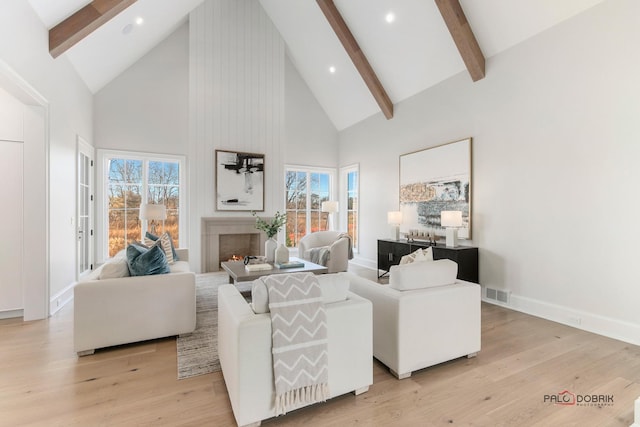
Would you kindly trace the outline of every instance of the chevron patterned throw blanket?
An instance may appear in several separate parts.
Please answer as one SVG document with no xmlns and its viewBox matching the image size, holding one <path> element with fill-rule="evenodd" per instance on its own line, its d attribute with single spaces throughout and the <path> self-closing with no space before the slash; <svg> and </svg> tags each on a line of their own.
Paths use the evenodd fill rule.
<svg viewBox="0 0 640 427">
<path fill-rule="evenodd" d="M 272 347 L 276 396 L 275 407 L 277 415 L 285 414 L 288 410 L 304 403 L 324 402 L 329 398 L 328 379 L 327 326 L 320 285 L 312 273 L 274 274 L 262 278 L 268 290 L 272 327 Z"/>
</svg>

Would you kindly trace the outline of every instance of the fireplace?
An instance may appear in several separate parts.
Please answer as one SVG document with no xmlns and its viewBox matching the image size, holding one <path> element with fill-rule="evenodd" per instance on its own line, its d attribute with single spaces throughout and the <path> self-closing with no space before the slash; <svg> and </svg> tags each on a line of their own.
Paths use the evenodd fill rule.
<svg viewBox="0 0 640 427">
<path fill-rule="evenodd" d="M 201 237 L 202 251 L 202 272 L 214 272 L 220 270 L 220 263 L 228 260 L 234 255 L 238 256 L 253 255 L 264 255 L 264 246 L 266 235 L 255 228 L 255 219 L 251 217 L 203 217 L 202 222 L 202 233 Z"/>
</svg>

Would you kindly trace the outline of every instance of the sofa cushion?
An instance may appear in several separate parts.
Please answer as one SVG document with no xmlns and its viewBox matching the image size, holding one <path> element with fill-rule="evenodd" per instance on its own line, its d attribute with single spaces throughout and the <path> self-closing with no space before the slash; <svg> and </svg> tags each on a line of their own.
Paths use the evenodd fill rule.
<svg viewBox="0 0 640 427">
<path fill-rule="evenodd" d="M 160 274 L 166 274 L 171 271 L 167 262 L 165 253 L 158 243 L 150 248 L 135 243 L 129 245 L 127 248 L 127 262 L 131 276 L 136 276 Z"/>
<path fill-rule="evenodd" d="M 421 248 L 408 255 L 402 257 L 399 264 L 402 265 L 407 264 L 412 262 L 429 261 L 433 261 L 433 252 L 431 246 L 425 249 Z"/>
<path fill-rule="evenodd" d="M 131 275 L 130 274 L 127 259 L 125 258 L 113 258 L 105 263 L 101 268 L 101 270 L 98 279 L 106 279 L 127 277 Z"/>
<path fill-rule="evenodd" d="M 173 273 L 177 273 L 188 272 L 190 271 L 190 267 L 188 262 L 184 261 L 177 261 L 175 262 L 169 266 L 170 268 L 170 272 Z"/>
<path fill-rule="evenodd" d="M 431 262 L 415 262 L 402 265 L 392 266 L 390 270 L 389 287 L 400 291 L 427 288 L 452 284 L 456 281 L 458 266 L 456 262 L 446 259 L 442 259 Z"/>
<path fill-rule="evenodd" d="M 316 276 L 321 289 L 324 304 L 329 304 L 347 299 L 347 293 L 349 289 L 349 280 L 345 277 L 340 276 L 336 274 L 323 274 Z M 261 277 L 253 281 L 252 288 L 252 301 L 251 306 L 255 314 L 269 313 L 269 305 L 268 290 Z"/>
</svg>

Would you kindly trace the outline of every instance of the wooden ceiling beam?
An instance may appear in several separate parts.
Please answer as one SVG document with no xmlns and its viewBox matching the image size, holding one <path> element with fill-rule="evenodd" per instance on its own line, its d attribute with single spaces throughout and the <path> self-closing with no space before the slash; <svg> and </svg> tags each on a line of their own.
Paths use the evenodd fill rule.
<svg viewBox="0 0 640 427">
<path fill-rule="evenodd" d="M 393 105 L 385 90 L 358 44 L 343 18 L 332 0 L 316 0 L 324 15 L 348 54 L 365 83 L 387 119 L 393 118 Z"/>
<path fill-rule="evenodd" d="M 466 67 L 474 82 L 479 80 L 485 77 L 485 59 L 458 0 L 435 0 L 435 1 L 454 41 L 461 55 Z"/>
<path fill-rule="evenodd" d="M 95 0 L 90 3 L 51 29 L 49 31 L 49 46 L 50 54 L 55 58 L 63 53 L 105 23 L 135 2 L 137 0 Z"/>
</svg>

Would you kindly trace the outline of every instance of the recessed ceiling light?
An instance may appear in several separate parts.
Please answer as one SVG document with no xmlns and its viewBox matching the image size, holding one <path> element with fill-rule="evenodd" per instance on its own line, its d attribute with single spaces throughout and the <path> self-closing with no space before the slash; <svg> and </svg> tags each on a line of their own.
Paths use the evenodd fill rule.
<svg viewBox="0 0 640 427">
<path fill-rule="evenodd" d="M 137 17 L 135 21 L 136 24 L 140 26 L 141 25 L 144 23 L 144 19 L 141 17 Z"/>
<path fill-rule="evenodd" d="M 390 12 L 385 15 L 385 19 L 387 23 L 391 23 L 395 21 L 395 14 L 392 12 Z"/>
<path fill-rule="evenodd" d="M 334 66 L 330 66 L 329 68 L 329 72 L 333 74 L 334 73 L 336 72 L 336 67 Z"/>
</svg>

